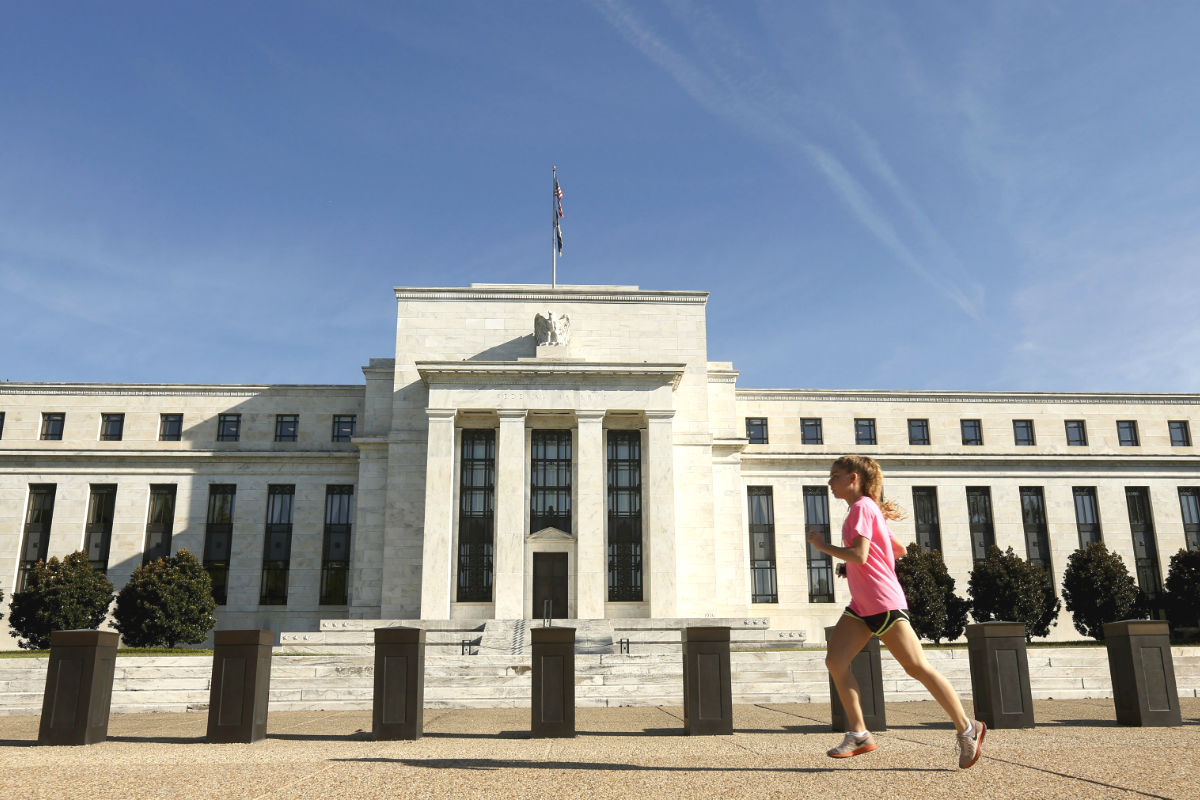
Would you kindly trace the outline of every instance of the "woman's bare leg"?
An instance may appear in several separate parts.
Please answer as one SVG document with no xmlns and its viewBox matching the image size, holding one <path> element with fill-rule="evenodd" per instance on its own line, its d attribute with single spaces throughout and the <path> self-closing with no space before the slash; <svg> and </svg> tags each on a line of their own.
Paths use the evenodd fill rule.
<svg viewBox="0 0 1200 800">
<path fill-rule="evenodd" d="M 966 731 L 970 723 L 957 694 L 948 680 L 928 663 L 918 638 L 908 622 L 902 620 L 897 623 L 885 634 L 880 638 L 909 675 L 922 683 L 948 715 L 959 733 Z"/>
<path fill-rule="evenodd" d="M 829 638 L 827 645 L 826 665 L 833 680 L 846 715 L 847 724 L 852 731 L 862 731 L 866 729 L 860 701 L 860 687 L 850 668 L 852 660 L 865 646 L 872 634 L 862 621 L 843 615 L 839 620 Z"/>
</svg>

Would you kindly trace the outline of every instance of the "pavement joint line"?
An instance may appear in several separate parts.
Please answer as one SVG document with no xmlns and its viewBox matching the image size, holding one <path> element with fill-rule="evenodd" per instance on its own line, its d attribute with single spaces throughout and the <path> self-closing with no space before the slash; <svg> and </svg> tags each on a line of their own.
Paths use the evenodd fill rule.
<svg viewBox="0 0 1200 800">
<path fill-rule="evenodd" d="M 825 720 L 805 715 L 797 714 L 793 712 L 784 710 L 761 704 L 754 704 L 756 707 L 793 717 L 800 719 L 810 720 L 819 724 L 826 724 Z"/>
<path fill-rule="evenodd" d="M 1178 799 L 1162 795 L 1154 794 L 1077 775 L 1060 772 L 1046 768 L 992 756 L 981 755 L 981 759 L 985 759 L 1052 775 L 1059 777 L 1083 782 L 1106 788 L 1127 792 L 1156 800 L 1178 800 Z"/>
<path fill-rule="evenodd" d="M 327 713 L 320 717 L 313 719 L 301 720 L 285 726 L 281 728 L 276 728 L 276 733 L 280 730 L 287 731 L 305 725 L 311 725 L 313 722 L 325 720 L 353 712 L 341 711 L 335 711 Z"/>
<path fill-rule="evenodd" d="M 323 766 L 305 775 L 299 777 L 282 786 L 273 789 L 264 794 L 256 796 L 253 800 L 267 800 L 273 796 L 289 797 L 289 794 L 278 794 L 284 792 L 291 787 L 308 780 L 318 775 L 323 772 L 333 769 L 337 762 L 327 761 Z"/>
</svg>

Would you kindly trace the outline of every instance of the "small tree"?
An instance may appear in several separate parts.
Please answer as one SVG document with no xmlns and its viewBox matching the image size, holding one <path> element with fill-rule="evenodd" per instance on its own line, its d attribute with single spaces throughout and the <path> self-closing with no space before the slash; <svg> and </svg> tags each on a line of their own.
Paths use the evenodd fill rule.
<svg viewBox="0 0 1200 800">
<path fill-rule="evenodd" d="M 85 552 L 79 551 L 65 556 L 61 562 L 54 556 L 46 562 L 37 562 L 27 574 L 24 591 L 13 593 L 10 606 L 10 635 L 19 638 L 18 646 L 25 649 L 44 649 L 50 646 L 50 634 L 55 630 L 96 629 L 102 623 L 113 598 L 113 587 L 106 577 L 92 569 Z"/>
<path fill-rule="evenodd" d="M 1078 549 L 1070 556 L 1063 576 L 1062 591 L 1067 610 L 1072 614 L 1074 626 L 1079 633 L 1100 640 L 1104 639 L 1103 624 L 1133 617 L 1138 613 L 1139 589 L 1121 557 L 1111 552 L 1101 543 L 1090 543 L 1087 547 Z"/>
<path fill-rule="evenodd" d="M 1061 608 L 1061 602 L 1054 592 L 1051 578 L 1045 569 L 1018 556 L 1011 547 L 1002 552 L 994 545 L 989 548 L 986 559 L 976 563 L 971 573 L 968 590 L 972 605 L 972 616 L 976 622 L 1001 621 L 1021 622 L 1025 625 L 1027 641 L 1036 636 L 1043 637 L 1047 635 Z"/>
<path fill-rule="evenodd" d="M 194 644 L 202 642 L 216 622 L 213 612 L 215 608 L 210 577 L 199 560 L 185 549 L 174 555 L 155 560 L 136 569 L 125 587 L 118 593 L 113 625 L 120 633 L 126 645 L 134 647 L 175 647 L 177 643 Z"/>
<path fill-rule="evenodd" d="M 949 574 L 940 551 L 936 549 L 925 550 L 917 543 L 908 546 L 906 556 L 896 561 L 896 571 L 906 596 L 912 627 L 919 637 L 938 642 L 942 639 L 952 640 L 961 636 L 965 627 L 969 602 L 954 594 L 955 581 Z"/>
<path fill-rule="evenodd" d="M 1165 583 L 1166 593 L 1166 605 L 1169 619 L 1173 628 L 1186 627 L 1197 627 L 1200 623 L 1200 551 L 1190 551 L 1181 549 L 1171 557 Z"/>
</svg>

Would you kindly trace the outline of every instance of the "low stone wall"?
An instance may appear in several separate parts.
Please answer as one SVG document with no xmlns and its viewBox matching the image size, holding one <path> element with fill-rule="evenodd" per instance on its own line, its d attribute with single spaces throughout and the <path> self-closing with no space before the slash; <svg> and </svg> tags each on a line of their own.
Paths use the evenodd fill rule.
<svg viewBox="0 0 1200 800">
<path fill-rule="evenodd" d="M 368 654 L 273 656 L 270 704 L 272 710 L 359 710 L 371 708 L 373 687 L 373 657 Z M 678 653 L 576 655 L 576 696 L 579 707 L 682 705 L 682 660 Z M 530 701 L 531 670 L 529 655 L 485 654 L 465 656 L 443 653 L 427 657 L 425 700 L 429 708 L 526 707 Z M 120 657 L 117 662 L 112 700 L 113 713 L 207 711 L 211 660 L 203 657 Z M 826 702 L 830 696 L 823 649 L 736 651 L 731 654 L 734 703 Z M 1112 694 L 1105 648 L 1035 648 L 1028 650 L 1032 693 L 1035 699 L 1107 698 Z M 40 714 L 47 658 L 0 659 L 0 715 Z M 970 675 L 966 648 L 927 650 L 930 662 L 942 671 L 964 698 L 970 698 Z M 1180 697 L 1200 697 L 1200 647 L 1171 648 Z M 928 699 L 928 694 L 885 653 L 883 657 L 884 695 L 892 702 Z"/>
</svg>

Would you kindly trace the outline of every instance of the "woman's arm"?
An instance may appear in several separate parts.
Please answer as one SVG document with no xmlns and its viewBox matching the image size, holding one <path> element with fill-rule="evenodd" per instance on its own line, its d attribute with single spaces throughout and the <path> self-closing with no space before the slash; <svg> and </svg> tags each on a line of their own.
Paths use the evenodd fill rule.
<svg viewBox="0 0 1200 800">
<path fill-rule="evenodd" d="M 863 536 L 858 536 L 850 547 L 843 547 L 830 544 L 825 542 L 823 534 L 815 529 L 807 532 L 807 541 L 820 551 L 836 558 L 849 562 L 861 565 L 866 563 L 870 546 L 870 540 Z"/>
<path fill-rule="evenodd" d="M 897 559 L 904 557 L 907 551 L 905 546 L 893 535 L 891 538 L 891 543 L 894 556 Z"/>
</svg>

